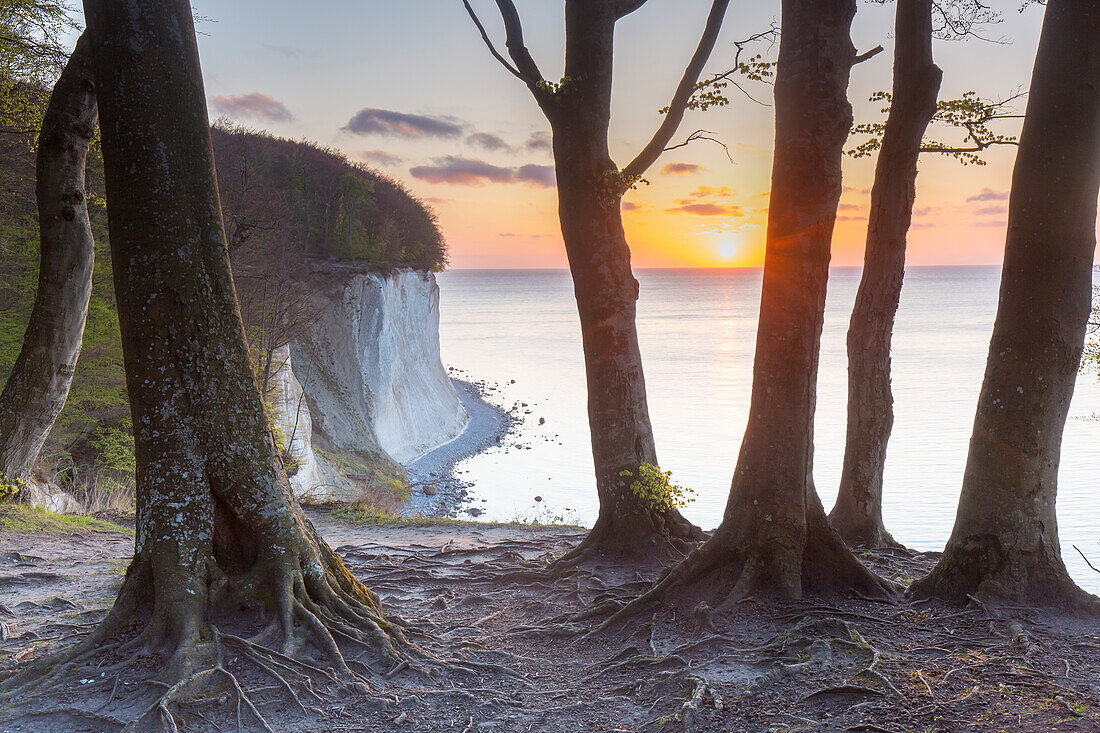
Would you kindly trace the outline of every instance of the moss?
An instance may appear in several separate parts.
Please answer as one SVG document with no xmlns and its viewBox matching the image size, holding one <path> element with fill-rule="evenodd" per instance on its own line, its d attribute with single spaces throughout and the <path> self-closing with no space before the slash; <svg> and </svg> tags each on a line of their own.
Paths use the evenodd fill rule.
<svg viewBox="0 0 1100 733">
<path fill-rule="evenodd" d="M 17 504 L 2 504 L 0 508 L 0 531 L 7 533 L 32 534 L 54 534 L 63 535 L 101 533 L 134 534 L 133 530 L 113 523 L 86 516 L 58 514 L 41 508 Z"/>
</svg>

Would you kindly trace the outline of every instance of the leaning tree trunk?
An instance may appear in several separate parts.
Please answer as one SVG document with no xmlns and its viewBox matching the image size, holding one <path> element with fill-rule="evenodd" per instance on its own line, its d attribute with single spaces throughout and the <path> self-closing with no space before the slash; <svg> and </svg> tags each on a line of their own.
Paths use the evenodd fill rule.
<svg viewBox="0 0 1100 733">
<path fill-rule="evenodd" d="M 903 281 L 907 235 L 912 219 L 918 160 L 923 136 L 935 112 L 942 71 L 934 64 L 932 54 L 932 0 L 898 0 L 895 29 L 894 79 L 891 105 L 880 149 L 872 191 L 864 267 L 847 337 L 848 369 L 848 401 L 846 445 L 838 497 L 829 520 L 849 545 L 872 547 L 897 546 L 882 521 L 882 487 L 887 445 L 893 424 L 890 357 L 892 333 Z"/>
<path fill-rule="evenodd" d="M 888 586 L 862 566 L 829 524 L 812 482 L 813 430 L 818 362 L 833 228 L 841 192 L 841 161 L 853 114 L 845 93 L 856 54 L 849 34 L 856 7 L 855 0 L 783 0 L 782 30 L 775 86 L 776 133 L 766 251 L 750 413 L 722 524 L 707 542 L 665 576 L 660 583 L 611 619 L 618 620 L 661 598 L 676 598 L 682 585 L 698 583 L 725 589 L 726 595 L 716 612 L 753 593 L 800 599 L 807 591 L 825 594 L 850 589 L 878 597 L 889 592 Z"/>
<path fill-rule="evenodd" d="M 28 481 L 43 444 L 65 403 L 79 354 L 92 286 L 94 246 L 85 193 L 85 163 L 97 120 L 96 98 L 91 65 L 90 43 L 82 34 L 51 95 L 38 140 L 36 174 L 36 193 L 39 217 L 41 259 L 36 298 L 20 354 L 0 397 L 0 475 L 20 484 Z"/>
<path fill-rule="evenodd" d="M 580 321 L 587 380 L 589 425 L 600 506 L 598 520 L 584 542 L 566 558 L 577 559 L 593 551 L 641 557 L 665 554 L 669 549 L 687 549 L 687 542 L 701 539 L 703 534 L 675 509 L 656 509 L 634 494 L 630 486 L 641 464 L 657 465 L 655 442 L 649 412 L 636 321 L 636 309 L 639 287 L 631 268 L 631 257 L 621 218 L 621 202 L 626 186 L 608 151 L 612 81 L 614 27 L 619 15 L 612 3 L 569 0 L 566 14 L 567 36 L 565 76 L 569 85 L 556 95 L 553 107 L 545 107 L 552 126 L 561 228 L 573 281 Z"/>
<path fill-rule="evenodd" d="M 167 661 L 157 672 L 166 681 L 195 679 L 220 670 L 220 650 L 234 629 L 256 632 L 240 651 L 249 659 L 273 647 L 286 656 L 309 657 L 347 681 L 355 678 L 333 636 L 367 654 L 367 664 L 388 664 L 414 651 L 399 626 L 384 618 L 377 597 L 354 578 L 306 519 L 293 496 L 270 433 L 250 361 L 231 276 L 218 196 L 196 40 L 188 0 L 139 3 L 122 0 L 85 0 L 99 95 L 113 267 L 137 457 L 137 518 L 135 554 L 115 604 L 98 629 L 69 656 L 91 655 L 114 635 L 137 627 L 141 633 L 120 649 L 160 652 Z M 43 673 L 41 665 L 16 678 L 17 682 Z M 48 672 L 72 667 L 47 660 Z"/>
<path fill-rule="evenodd" d="M 965 602 L 967 595 L 994 600 L 1013 600 L 1048 605 L 1097 602 L 1074 585 L 1061 560 L 1055 506 L 1061 440 L 1077 375 L 1091 303 L 1098 192 L 1100 188 L 1100 6 L 1090 0 L 1050 0 L 1047 6 L 1013 178 L 1005 256 L 998 309 L 973 431 L 956 522 L 943 556 L 929 575 L 912 586 L 913 595 Z"/>
</svg>

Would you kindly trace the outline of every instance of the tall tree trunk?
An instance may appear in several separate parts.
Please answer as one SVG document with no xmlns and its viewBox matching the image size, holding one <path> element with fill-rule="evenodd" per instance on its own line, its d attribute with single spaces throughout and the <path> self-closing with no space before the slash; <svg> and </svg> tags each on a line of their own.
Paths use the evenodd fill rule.
<svg viewBox="0 0 1100 733">
<path fill-rule="evenodd" d="M 664 577 L 659 584 L 614 617 L 621 618 L 658 599 L 678 596 L 682 585 L 703 583 L 726 593 L 718 612 L 748 595 L 761 594 L 796 599 L 808 592 L 824 594 L 853 589 L 868 595 L 888 594 L 888 586 L 860 564 L 829 524 L 813 484 L 813 431 L 818 363 L 833 229 L 840 197 L 843 148 L 852 122 L 852 110 L 845 93 L 856 56 L 849 30 L 856 8 L 855 0 L 783 0 L 781 39 L 775 85 L 776 133 L 765 262 L 750 411 L 723 521 L 710 539 Z"/>
<path fill-rule="evenodd" d="M 187 0 L 140 3 L 123 0 L 86 0 L 84 8 L 92 43 L 99 98 L 114 275 L 137 457 L 137 518 L 135 554 L 115 604 L 101 626 L 69 656 L 93 653 L 103 641 L 139 622 L 143 630 L 127 647 L 160 652 L 167 661 L 157 674 L 176 681 L 218 662 L 225 630 L 266 628 L 252 640 L 275 646 L 285 655 L 308 656 L 345 679 L 354 678 L 332 633 L 388 664 L 412 650 L 400 627 L 383 618 L 378 598 L 356 580 L 306 519 L 293 496 L 270 433 L 250 361 L 231 276 L 214 169 L 204 92 L 190 7 Z M 70 667 L 47 660 L 48 669 Z"/>
<path fill-rule="evenodd" d="M 43 445 L 67 398 L 80 349 L 92 286 L 94 246 L 84 187 L 86 158 L 97 121 L 97 110 L 88 39 L 82 34 L 51 95 L 38 140 L 36 172 L 40 238 L 40 266 L 36 297 L 20 354 L 0 397 L 0 475 L 16 481 L 27 481 Z"/>
<path fill-rule="evenodd" d="M 641 464 L 656 464 L 656 451 L 648 407 L 636 323 L 636 306 L 639 286 L 630 268 L 630 253 L 621 221 L 621 198 L 666 149 L 681 122 L 721 30 L 730 0 L 713 0 L 700 41 L 676 89 L 662 124 L 642 151 L 621 172 L 610 157 L 608 146 L 613 76 L 614 32 L 617 21 L 642 7 L 647 0 L 566 0 L 566 72 L 560 83 L 547 82 L 524 43 L 520 17 L 513 0 L 496 0 L 506 30 L 509 62 L 498 51 L 468 0 L 461 0 L 494 58 L 529 88 L 551 124 L 559 200 L 559 215 L 579 312 L 587 378 L 589 421 L 600 509 L 596 524 L 583 542 L 554 565 L 558 570 L 605 552 L 644 560 L 684 549 L 705 536 L 674 508 L 663 509 L 635 495 L 631 486 Z"/>
<path fill-rule="evenodd" d="M 973 430 L 956 522 L 943 556 L 930 574 L 912 586 L 913 596 L 965 601 L 967 594 L 981 598 L 1018 600 L 1042 604 L 1097 603 L 1073 585 L 1061 559 L 1055 508 L 1061 441 L 1078 370 L 1092 296 L 1092 266 L 1096 240 L 1097 197 L 1100 190 L 1100 6 L 1090 0 L 1051 0 L 1047 5 L 1013 177 L 1005 255 L 998 309 Z"/>
<path fill-rule="evenodd" d="M 636 304 L 640 288 L 631 268 L 631 257 L 621 218 L 621 201 L 626 186 L 608 151 L 612 81 L 614 29 L 618 16 L 613 4 L 591 0 L 569 0 L 566 4 L 566 85 L 548 114 L 552 128 L 561 228 L 571 271 L 581 327 L 587 382 L 589 424 L 600 508 L 596 524 L 583 543 L 569 557 L 578 558 L 591 551 L 646 557 L 688 548 L 687 541 L 702 539 L 702 533 L 675 510 L 658 510 L 634 494 L 630 486 L 641 464 L 657 465 L 656 447 L 649 413 L 636 321 Z"/>
<path fill-rule="evenodd" d="M 918 159 L 924 134 L 935 112 L 942 72 L 932 61 L 932 0 L 897 0 L 894 69 L 892 99 L 876 167 L 872 191 L 864 267 L 847 337 L 848 369 L 847 435 L 839 493 L 829 520 L 849 545 L 872 547 L 897 545 L 882 522 L 882 487 L 887 445 L 893 424 L 893 403 L 890 368 L 891 339 L 903 281 L 907 238 L 912 219 Z"/>
</svg>

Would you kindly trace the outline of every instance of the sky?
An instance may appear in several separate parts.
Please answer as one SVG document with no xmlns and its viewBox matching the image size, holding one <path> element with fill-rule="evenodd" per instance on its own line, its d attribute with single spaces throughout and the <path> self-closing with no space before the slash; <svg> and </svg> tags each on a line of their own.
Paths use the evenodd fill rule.
<svg viewBox="0 0 1100 733">
<path fill-rule="evenodd" d="M 548 126 L 526 88 L 491 58 L 459 0 L 195 0 L 201 57 L 211 118 L 222 116 L 290 138 L 303 138 L 336 148 L 403 182 L 437 211 L 455 268 L 534 268 L 567 266 L 558 224 Z M 695 129 L 706 129 L 727 144 L 732 162 L 720 146 L 704 141 L 667 153 L 648 173 L 649 184 L 627 194 L 623 218 L 636 267 L 742 267 L 762 264 L 773 132 L 770 86 L 748 86 L 756 101 L 734 93 L 730 107 L 688 113 L 676 142 Z M 988 152 L 986 166 L 964 166 L 950 158 L 922 155 L 909 259 L 912 265 L 999 264 L 1003 254 L 1007 199 L 1015 148 L 1007 145 Z M 629 162 L 651 137 L 702 31 L 711 0 L 651 0 L 617 25 L 611 151 L 620 167 Z M 1027 87 L 1042 20 L 1040 6 L 1019 12 L 1020 0 L 992 0 L 1004 21 L 983 31 L 993 41 L 937 41 L 934 54 L 945 75 L 940 98 L 952 98 L 972 90 L 987 98 L 1005 98 Z M 886 51 L 854 68 L 849 93 L 859 123 L 882 120 L 881 106 L 867 97 L 891 86 L 893 6 L 860 1 L 852 37 L 860 52 L 881 43 Z M 832 258 L 835 265 L 861 264 L 874 157 L 848 160 Z M 531 50 L 547 79 L 560 78 L 563 64 L 563 1 L 516 0 Z M 723 71 L 734 54 L 733 42 L 761 31 L 779 18 L 779 0 L 733 0 L 708 71 Z M 493 0 L 470 0 L 500 45 L 504 33 Z M 1006 134 L 1018 133 L 1019 121 L 1008 121 L 999 129 Z M 777 49 L 763 43 L 756 50 L 773 57 Z"/>
</svg>

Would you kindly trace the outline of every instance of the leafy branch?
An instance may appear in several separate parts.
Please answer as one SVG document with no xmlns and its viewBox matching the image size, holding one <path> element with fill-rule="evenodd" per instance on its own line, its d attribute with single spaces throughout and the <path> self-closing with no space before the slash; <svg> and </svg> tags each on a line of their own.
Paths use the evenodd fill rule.
<svg viewBox="0 0 1100 733">
<path fill-rule="evenodd" d="M 766 106 L 766 103 L 755 98 L 742 84 L 745 81 L 770 84 L 774 77 L 776 62 L 767 60 L 764 53 L 758 53 L 746 58 L 742 58 L 749 47 L 767 39 L 769 43 L 769 51 L 779 36 L 779 28 L 773 23 L 768 29 L 733 43 L 736 50 L 732 64 L 730 68 L 697 83 L 687 103 L 687 109 L 704 111 L 712 107 L 725 107 L 731 103 L 726 91 L 732 86 L 753 102 Z M 660 110 L 660 114 L 667 114 L 670 108 L 666 107 Z"/>
<path fill-rule="evenodd" d="M 948 155 L 957 159 L 964 165 L 987 165 L 982 154 L 991 147 L 1002 145 L 1018 145 L 1017 136 L 1001 134 L 992 127 L 996 122 L 1011 119 L 1022 119 L 1023 115 L 1013 112 L 1012 103 L 1024 96 L 1027 92 L 1018 92 L 1002 100 L 987 100 L 980 98 L 975 91 L 967 91 L 961 98 L 939 101 L 931 123 L 964 133 L 961 143 L 954 144 L 935 139 L 923 141 L 921 152 Z M 866 157 L 880 149 L 886 126 L 885 122 L 861 123 L 853 127 L 853 134 L 867 136 L 866 140 L 845 152 L 853 158 Z M 886 102 L 881 111 L 884 115 L 889 113 L 892 98 L 889 92 L 880 91 L 875 93 L 868 99 L 873 102 Z"/>
</svg>

